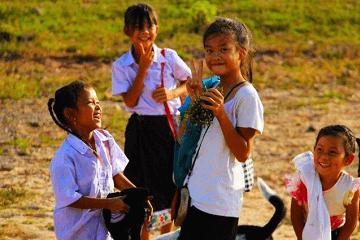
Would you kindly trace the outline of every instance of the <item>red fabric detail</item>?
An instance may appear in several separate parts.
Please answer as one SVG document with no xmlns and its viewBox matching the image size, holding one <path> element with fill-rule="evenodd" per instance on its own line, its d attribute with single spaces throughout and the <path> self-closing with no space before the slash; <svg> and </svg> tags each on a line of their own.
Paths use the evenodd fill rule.
<svg viewBox="0 0 360 240">
<path fill-rule="evenodd" d="M 174 138 L 176 137 L 176 133 L 173 119 L 167 102 L 164 102 L 164 106 L 168 122 L 172 132 Z M 165 62 L 161 63 L 161 87 L 164 87 L 164 77 L 163 79 L 165 63 L 163 63 Z M 161 51 L 161 53 L 165 58 L 165 51 L 163 48 Z"/>
</svg>

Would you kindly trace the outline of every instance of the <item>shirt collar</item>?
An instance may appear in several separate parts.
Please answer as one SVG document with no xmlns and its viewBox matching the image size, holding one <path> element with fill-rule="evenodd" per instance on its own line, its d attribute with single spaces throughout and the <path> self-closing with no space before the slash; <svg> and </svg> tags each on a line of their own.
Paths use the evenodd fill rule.
<svg viewBox="0 0 360 240">
<path fill-rule="evenodd" d="M 68 143 L 76 150 L 81 154 L 85 154 L 88 150 L 91 150 L 90 147 L 77 137 L 74 135 L 70 133 L 69 132 L 67 139 Z"/>
<path fill-rule="evenodd" d="M 156 46 L 156 44 L 153 44 L 154 54 L 154 58 L 153 62 L 162 63 L 166 61 L 165 57 L 161 54 L 161 49 Z M 127 55 L 125 60 L 122 64 L 122 66 L 126 66 L 134 64 L 136 64 L 135 60 L 132 54 L 132 46 L 131 44 L 129 51 L 128 53 L 127 51 Z"/>
<path fill-rule="evenodd" d="M 92 149 L 85 143 L 77 137 L 70 133 L 68 134 L 67 140 L 70 145 L 81 154 L 85 154 L 88 150 L 92 151 Z M 93 130 L 95 141 L 100 141 L 102 142 L 110 140 L 110 138 L 108 134 L 106 134 L 106 132 L 102 130 Z M 100 132 L 101 131 L 103 132 Z"/>
</svg>

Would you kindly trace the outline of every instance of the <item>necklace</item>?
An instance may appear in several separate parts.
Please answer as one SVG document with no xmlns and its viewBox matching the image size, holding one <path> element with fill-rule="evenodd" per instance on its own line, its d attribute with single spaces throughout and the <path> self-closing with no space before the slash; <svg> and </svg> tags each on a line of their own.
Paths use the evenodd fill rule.
<svg viewBox="0 0 360 240">
<path fill-rule="evenodd" d="M 231 89 L 227 94 L 224 99 L 224 103 L 228 97 L 235 88 L 241 85 L 247 81 L 242 81 L 244 82 L 241 82 L 232 87 Z"/>
</svg>

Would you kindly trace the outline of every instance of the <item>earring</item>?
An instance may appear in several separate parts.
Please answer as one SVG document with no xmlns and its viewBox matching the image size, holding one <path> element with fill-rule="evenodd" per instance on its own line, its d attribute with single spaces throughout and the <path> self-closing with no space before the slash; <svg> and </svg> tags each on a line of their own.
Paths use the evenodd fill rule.
<svg viewBox="0 0 360 240">
<path fill-rule="evenodd" d="M 76 118 L 74 118 L 74 125 L 76 125 Z"/>
</svg>

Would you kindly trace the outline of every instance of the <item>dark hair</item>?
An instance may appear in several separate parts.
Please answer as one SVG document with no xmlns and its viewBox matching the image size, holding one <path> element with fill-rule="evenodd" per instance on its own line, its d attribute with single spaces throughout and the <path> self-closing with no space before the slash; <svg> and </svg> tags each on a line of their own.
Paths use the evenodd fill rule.
<svg viewBox="0 0 360 240">
<path fill-rule="evenodd" d="M 80 95 L 83 90 L 89 88 L 93 88 L 93 86 L 85 82 L 81 81 L 75 81 L 59 89 L 55 93 L 55 98 L 50 98 L 48 102 L 48 109 L 52 118 L 57 125 L 61 128 L 68 132 L 72 132 L 68 128 L 69 122 L 68 124 L 67 120 L 64 115 L 64 108 L 70 108 L 77 109 L 77 103 Z"/>
<path fill-rule="evenodd" d="M 250 82 L 252 82 L 252 79 L 254 60 L 255 51 L 252 45 L 252 34 L 251 32 L 244 23 L 240 22 L 227 18 L 217 18 L 206 30 L 203 37 L 203 44 L 205 47 L 205 42 L 210 36 L 223 34 L 232 36 L 234 40 L 238 45 L 238 47 L 243 47 L 247 49 L 247 54 L 243 60 L 241 61 L 240 68 L 242 75 Z"/>
<path fill-rule="evenodd" d="M 357 141 L 352 131 L 347 127 L 343 125 L 331 125 L 326 127 L 325 127 L 320 130 L 316 139 L 315 145 L 317 144 L 320 138 L 324 136 L 328 136 L 339 137 L 343 139 L 345 152 L 347 156 L 355 153 L 355 144 Z"/>
<path fill-rule="evenodd" d="M 157 15 L 155 11 L 152 7 L 147 4 L 141 3 L 137 3 L 139 4 L 130 5 L 125 12 L 124 19 L 125 17 L 125 27 L 129 28 L 129 30 L 133 30 L 136 24 L 140 25 L 139 26 L 139 29 L 142 29 L 145 20 L 146 21 L 150 24 L 151 27 L 154 23 L 154 25 L 158 25 L 158 19 Z"/>
<path fill-rule="evenodd" d="M 76 132 L 71 130 L 68 128 L 69 124 L 64 114 L 64 108 L 70 108 L 77 109 L 77 103 L 81 93 L 86 89 L 95 89 L 92 85 L 86 82 L 82 81 L 75 81 L 59 89 L 55 93 L 55 98 L 50 98 L 48 102 L 48 109 L 53 120 L 58 126 L 69 133 L 70 133 L 77 137 L 91 148 L 96 157 L 102 161 L 100 156 L 98 154 L 95 149 L 93 149 L 91 145 L 82 139 Z"/>
</svg>

